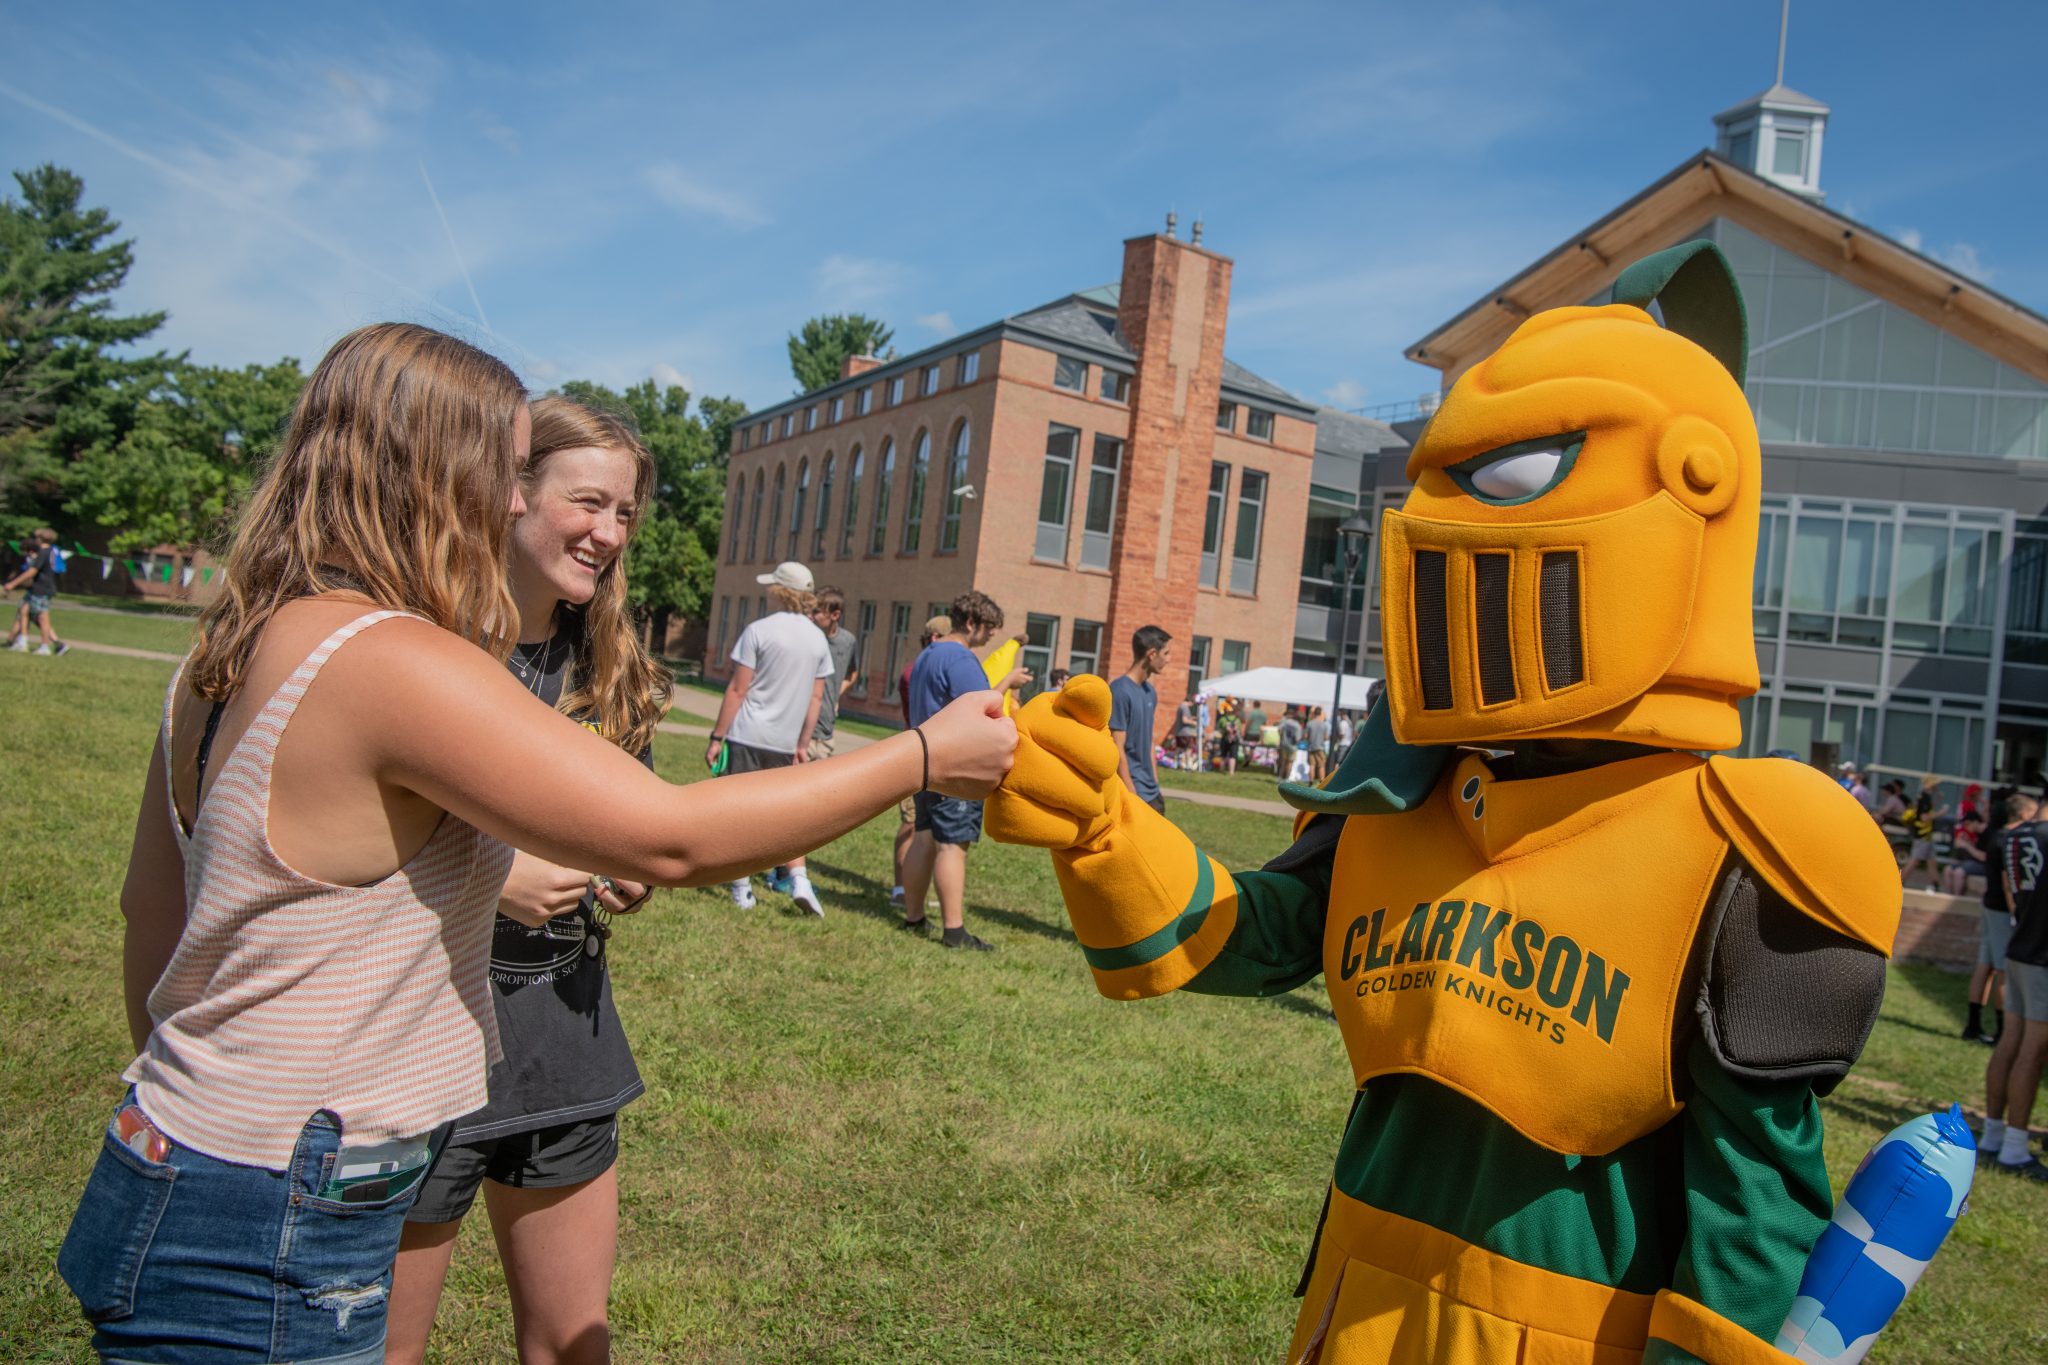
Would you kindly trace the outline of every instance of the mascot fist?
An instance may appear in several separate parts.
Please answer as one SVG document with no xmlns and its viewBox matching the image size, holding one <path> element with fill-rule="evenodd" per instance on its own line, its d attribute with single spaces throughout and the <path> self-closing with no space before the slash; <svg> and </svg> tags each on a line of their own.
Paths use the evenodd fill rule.
<svg viewBox="0 0 2048 1365">
<path fill-rule="evenodd" d="M 1055 849 L 1069 849 L 1095 844 L 1117 823 L 1126 791 L 1118 775 L 1118 747 L 1106 729 L 1111 707 L 1109 687 L 1099 676 L 1083 675 L 1071 678 L 1062 691 L 1038 695 L 1017 714 L 1018 743 L 1013 767 L 985 804 L 985 825 L 991 837 L 999 841 Z"/>
</svg>

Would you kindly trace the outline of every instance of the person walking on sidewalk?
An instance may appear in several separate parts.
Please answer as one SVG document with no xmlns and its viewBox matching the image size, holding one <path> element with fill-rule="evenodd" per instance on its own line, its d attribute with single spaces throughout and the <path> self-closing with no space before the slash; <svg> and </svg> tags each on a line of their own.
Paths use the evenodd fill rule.
<svg viewBox="0 0 2048 1365">
<path fill-rule="evenodd" d="M 1163 815 L 1165 810 L 1156 772 L 1153 738 L 1158 696 L 1151 678 L 1166 670 L 1171 636 L 1159 626 L 1148 624 L 1132 634 L 1132 663 L 1127 670 L 1110 684 L 1112 706 L 1108 728 L 1118 747 L 1119 774 L 1127 787 L 1141 800 Z"/>
<path fill-rule="evenodd" d="M 71 647 L 57 636 L 50 618 L 50 608 L 57 589 L 57 576 L 62 570 L 61 552 L 57 548 L 57 536 L 53 529 L 45 527 L 33 532 L 32 549 L 21 571 L 8 581 L 0 591 L 10 592 L 18 587 L 28 585 L 18 627 L 11 637 L 9 649 L 23 653 L 29 650 L 25 627 L 32 622 L 40 631 L 41 643 L 33 652 L 45 656 L 65 654 Z"/>
<path fill-rule="evenodd" d="M 723 750 L 730 774 L 770 770 L 810 761 L 808 739 L 815 729 L 833 667 L 830 645 L 810 616 L 816 607 L 813 573 L 800 562 L 784 561 L 771 573 L 756 576 L 778 609 L 750 624 L 741 634 L 730 655 L 735 666 L 711 734 L 705 762 L 715 770 Z M 770 884 L 785 890 L 806 913 L 822 918 L 824 909 L 808 877 L 803 857 L 776 868 Z M 744 910 L 755 904 L 750 875 L 729 884 L 735 904 Z"/>
</svg>

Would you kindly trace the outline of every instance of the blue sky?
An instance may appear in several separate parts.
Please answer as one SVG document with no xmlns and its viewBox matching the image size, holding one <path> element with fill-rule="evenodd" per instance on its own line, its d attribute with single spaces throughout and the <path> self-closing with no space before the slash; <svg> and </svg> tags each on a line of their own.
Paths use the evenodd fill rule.
<svg viewBox="0 0 2048 1365">
<path fill-rule="evenodd" d="M 220 365 L 318 354 L 351 326 L 390 316 L 442 325 L 498 351 L 538 388 L 574 376 L 623 385 L 648 376 L 765 405 L 791 392 L 784 337 L 811 314 L 857 308 L 886 318 L 904 351 L 1117 276 L 1122 238 L 1158 229 L 1170 207 L 1237 263 L 1228 345 L 1233 358 L 1307 398 L 1350 406 L 1408 400 L 1435 383 L 1401 348 L 1712 140 L 1711 115 L 1770 84 L 1777 32 L 1777 0 L 1439 4 L 896 6 L 356 6 L 342 19 L 275 5 L 11 7 L 0 14 L 0 147 L 11 170 L 49 159 L 77 170 L 139 243 L 123 306 L 170 311 L 160 343 Z M 1940 256 L 2035 310 L 2048 311 L 2048 118 L 2038 100 L 2048 4 L 1794 0 L 1787 83 L 1833 106 L 1822 173 L 1830 205 Z"/>
</svg>

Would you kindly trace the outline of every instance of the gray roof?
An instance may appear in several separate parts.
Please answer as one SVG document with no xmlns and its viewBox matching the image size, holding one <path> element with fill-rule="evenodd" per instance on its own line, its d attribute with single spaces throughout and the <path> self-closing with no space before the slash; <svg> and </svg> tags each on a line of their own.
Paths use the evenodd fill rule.
<svg viewBox="0 0 2048 1365">
<path fill-rule="evenodd" d="M 1081 302 L 1078 296 L 1072 296 L 1004 320 L 1008 325 L 1041 334 L 1055 341 L 1065 341 L 1096 351 L 1107 351 L 1128 360 L 1135 360 L 1135 353 L 1126 342 L 1114 313 L 1104 313 Z"/>
<path fill-rule="evenodd" d="M 1410 443 L 1389 424 L 1334 408 L 1324 407 L 1316 409 L 1316 451 L 1352 458 L 1373 456 L 1390 449 L 1407 449 Z"/>
<path fill-rule="evenodd" d="M 1829 107 L 1817 100 L 1793 89 L 1780 81 L 1763 92 L 1716 115 L 1716 122 L 1724 122 L 1762 106 L 1826 114 L 1830 112 Z"/>
<path fill-rule="evenodd" d="M 1042 307 L 1004 320 L 1004 324 L 1133 360 L 1136 356 L 1124 336 L 1113 311 L 1120 303 L 1120 284 L 1112 283 L 1081 291 Z M 1223 386 L 1245 398 L 1262 399 L 1308 411 L 1312 406 L 1295 394 L 1224 357 L 1221 380 Z"/>
<path fill-rule="evenodd" d="M 876 369 L 748 412 L 742 423 L 826 399 L 845 389 L 875 382 L 878 378 L 914 369 L 958 347 L 964 341 L 994 333 L 1021 333 L 1032 340 L 1085 353 L 1114 367 L 1130 368 L 1137 358 L 1122 332 L 1116 314 L 1120 292 L 1119 284 L 1109 284 L 1070 294 L 1039 307 L 937 343 L 911 355 L 889 361 Z M 1226 358 L 1223 363 L 1222 386 L 1230 395 L 1290 408 L 1303 417 L 1312 416 L 1314 405 Z"/>
</svg>

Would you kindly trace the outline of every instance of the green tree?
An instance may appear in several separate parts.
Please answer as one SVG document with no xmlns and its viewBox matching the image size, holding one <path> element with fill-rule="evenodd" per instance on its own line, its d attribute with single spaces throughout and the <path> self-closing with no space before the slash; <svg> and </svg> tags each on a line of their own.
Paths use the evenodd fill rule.
<svg viewBox="0 0 2048 1365">
<path fill-rule="evenodd" d="M 629 599 L 648 616 L 655 641 L 663 639 L 671 614 L 703 620 L 709 605 L 724 511 L 727 456 L 732 428 L 746 410 L 746 405 L 727 398 L 701 398 L 692 413 L 689 393 L 677 385 L 660 388 L 650 379 L 619 393 L 589 381 L 570 381 L 559 388 L 562 395 L 627 414 L 633 419 L 656 464 L 656 497 L 628 552 Z"/>
<path fill-rule="evenodd" d="M 98 442 L 82 453 L 67 470 L 65 512 L 113 531 L 109 546 L 117 553 L 166 544 L 191 550 L 208 538 L 246 489 L 277 438 L 306 379 L 294 358 L 267 365 L 251 365 L 238 370 L 171 362 L 155 378 L 135 406 L 131 423 L 118 440 Z"/>
<path fill-rule="evenodd" d="M 21 198 L 0 200 L 0 510 L 9 533 L 52 516 L 64 499 L 67 467 L 83 450 L 121 438 L 133 416 L 140 380 L 172 363 L 165 357 L 121 358 L 110 351 L 146 338 L 165 321 L 161 312 L 122 317 L 114 311 L 112 298 L 133 263 L 132 240 L 113 240 L 120 226 L 104 208 L 82 208 L 83 180 L 66 170 L 47 164 L 14 176 Z"/>
<path fill-rule="evenodd" d="M 853 356 L 880 355 L 893 338 L 893 330 L 882 321 L 857 313 L 820 316 L 805 322 L 799 332 L 788 337 L 788 352 L 793 373 L 800 386 L 799 393 L 809 393 L 838 381 L 844 361 Z"/>
</svg>

